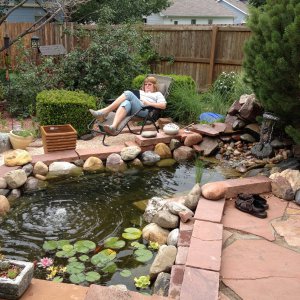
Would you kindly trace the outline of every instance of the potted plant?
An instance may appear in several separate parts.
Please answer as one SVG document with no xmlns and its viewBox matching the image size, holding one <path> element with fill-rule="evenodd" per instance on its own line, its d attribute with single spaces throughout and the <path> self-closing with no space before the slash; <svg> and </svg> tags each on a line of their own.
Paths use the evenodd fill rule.
<svg viewBox="0 0 300 300">
<path fill-rule="evenodd" d="M 15 260 L 5 259 L 4 255 L 0 255 L 0 298 L 9 299 L 19 299 L 28 287 L 32 279 L 33 275 L 34 267 L 33 263 L 20 261 Z"/>
<path fill-rule="evenodd" d="M 13 149 L 26 149 L 26 148 L 33 140 L 33 135 L 31 131 L 23 129 L 20 129 L 16 130 L 11 130 L 9 133 L 9 138 L 12 145 Z"/>
</svg>

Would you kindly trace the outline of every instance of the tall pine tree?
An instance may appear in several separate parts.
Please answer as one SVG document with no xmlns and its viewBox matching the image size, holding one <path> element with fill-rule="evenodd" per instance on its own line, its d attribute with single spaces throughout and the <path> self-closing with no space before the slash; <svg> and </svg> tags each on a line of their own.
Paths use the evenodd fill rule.
<svg viewBox="0 0 300 300">
<path fill-rule="evenodd" d="M 246 77 L 250 83 L 258 99 L 266 110 L 271 111 L 278 115 L 282 120 L 299 128 L 300 126 L 300 0 L 267 0 L 265 5 L 258 8 L 251 8 L 248 24 L 252 32 L 250 39 L 245 44 L 245 53 L 244 66 Z"/>
</svg>

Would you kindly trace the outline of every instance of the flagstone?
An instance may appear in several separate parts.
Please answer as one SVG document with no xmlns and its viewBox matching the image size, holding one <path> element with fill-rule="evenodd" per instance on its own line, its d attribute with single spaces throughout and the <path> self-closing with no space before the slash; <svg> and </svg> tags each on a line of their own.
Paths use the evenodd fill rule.
<svg viewBox="0 0 300 300">
<path fill-rule="evenodd" d="M 281 236 L 284 237 L 285 241 L 291 246 L 300 248 L 300 215 L 292 215 L 287 217 L 287 219 L 279 219 L 272 221 L 272 224 L 277 233 Z"/>
<path fill-rule="evenodd" d="M 224 280 L 229 279 L 247 280 L 248 279 L 255 280 L 269 278 L 288 278 L 300 280 L 300 254 L 294 251 L 265 240 L 237 240 L 222 251 L 221 275 Z M 244 285 L 244 288 L 248 289 L 247 285 Z M 253 295 L 253 299 L 257 299 Z"/>
<path fill-rule="evenodd" d="M 230 228 L 257 235 L 265 238 L 271 241 L 275 240 L 274 230 L 270 222 L 272 220 L 283 216 L 287 205 L 287 202 L 274 196 L 268 198 L 269 209 L 267 211 L 268 217 L 264 219 L 261 219 L 249 214 L 243 212 L 234 207 L 234 199 L 230 200 L 226 200 L 223 219 L 222 218 L 222 222 L 225 228 Z"/>
<path fill-rule="evenodd" d="M 285 300 L 299 300 L 300 289 L 299 278 L 282 278 L 284 277 L 276 278 L 272 277 L 270 278 L 265 278 L 249 280 L 228 280 L 230 279 L 222 280 L 224 284 L 233 290 L 241 299 L 246 300 L 251 300 L 255 299 L 264 300 L 276 299 Z"/>
</svg>

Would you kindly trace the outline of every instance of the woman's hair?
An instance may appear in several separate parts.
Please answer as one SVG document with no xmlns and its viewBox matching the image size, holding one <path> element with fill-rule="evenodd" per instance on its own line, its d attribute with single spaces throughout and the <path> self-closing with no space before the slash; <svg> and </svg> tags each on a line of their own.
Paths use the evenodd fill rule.
<svg viewBox="0 0 300 300">
<path fill-rule="evenodd" d="M 152 83 L 154 88 L 153 89 L 154 92 L 157 92 L 159 90 L 157 80 L 154 76 L 150 76 L 146 77 L 143 83 L 143 85 L 142 89 L 144 90 L 144 84 L 146 83 L 150 83 L 148 82 Z"/>
</svg>

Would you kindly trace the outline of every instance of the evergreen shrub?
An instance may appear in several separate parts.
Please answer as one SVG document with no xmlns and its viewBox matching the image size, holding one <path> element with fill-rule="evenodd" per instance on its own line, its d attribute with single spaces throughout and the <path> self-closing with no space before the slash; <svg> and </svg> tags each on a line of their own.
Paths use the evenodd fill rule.
<svg viewBox="0 0 300 300">
<path fill-rule="evenodd" d="M 57 125 L 70 124 L 76 129 L 79 136 L 80 136 L 88 132 L 87 126 L 90 121 L 92 117 L 88 110 L 89 108 L 96 109 L 96 101 L 95 97 L 89 95 L 81 91 L 53 90 L 44 90 L 37 95 L 36 102 L 36 111 L 37 115 L 40 125 Z"/>
<path fill-rule="evenodd" d="M 251 85 L 257 98 L 261 103 L 265 110 L 273 112 L 281 118 L 283 122 L 296 126 L 299 122 L 300 116 L 300 13 L 300 0 L 267 0 L 265 5 L 258 8 L 251 8 L 250 16 L 246 24 L 251 28 L 252 33 L 245 45 L 245 52 L 244 69 L 246 74 L 246 78 Z"/>
</svg>

